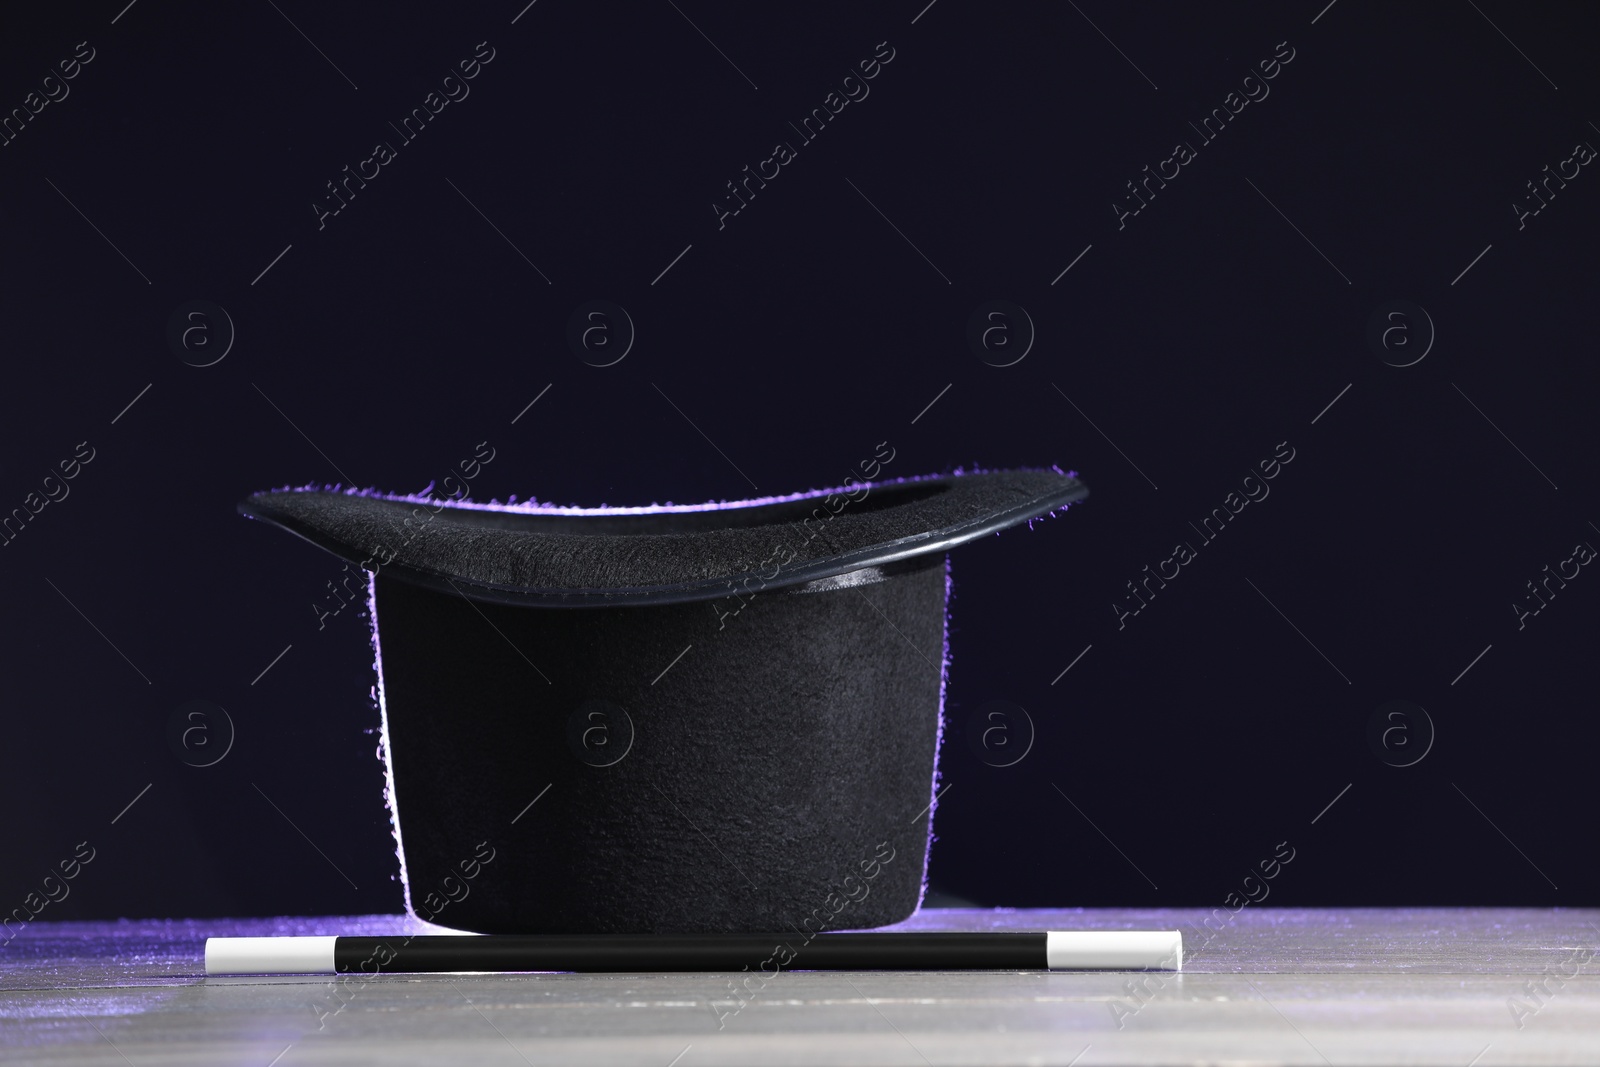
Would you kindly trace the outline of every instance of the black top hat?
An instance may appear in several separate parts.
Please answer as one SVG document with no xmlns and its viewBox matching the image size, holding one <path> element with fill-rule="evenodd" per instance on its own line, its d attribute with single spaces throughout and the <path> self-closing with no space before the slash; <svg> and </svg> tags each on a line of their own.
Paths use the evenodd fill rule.
<svg viewBox="0 0 1600 1067">
<path fill-rule="evenodd" d="M 410 909 L 421 918 L 480 932 L 722 932 L 879 926 L 908 917 L 921 901 L 936 784 L 945 663 L 946 549 L 1065 508 L 1088 494 L 1074 475 L 1054 469 L 990 471 L 878 482 L 755 500 L 694 505 L 583 509 L 308 489 L 253 494 L 238 510 L 282 527 L 368 570 L 390 807 Z"/>
</svg>

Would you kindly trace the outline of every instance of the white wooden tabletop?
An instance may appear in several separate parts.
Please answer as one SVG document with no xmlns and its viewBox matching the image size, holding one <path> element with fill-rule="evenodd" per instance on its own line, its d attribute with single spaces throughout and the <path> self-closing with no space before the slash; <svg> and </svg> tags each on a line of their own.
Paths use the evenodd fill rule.
<svg viewBox="0 0 1600 1067">
<path fill-rule="evenodd" d="M 1600 909 L 1277 909 L 1248 906 L 1199 935 L 1206 912 L 1183 910 L 923 910 L 901 930 L 1182 929 L 1189 955 L 1182 973 L 798 972 L 779 974 L 742 1006 L 729 991 L 730 976 L 703 973 L 277 977 L 203 977 L 201 962 L 205 936 L 310 933 L 372 934 L 425 928 L 416 921 L 394 916 L 32 924 L 0 948 L 0 1062 L 296 1067 L 313 1064 L 619 1064 L 684 1067 L 718 1064 L 977 1064 L 1408 1063 L 1453 1065 L 1600 1063 Z"/>
</svg>

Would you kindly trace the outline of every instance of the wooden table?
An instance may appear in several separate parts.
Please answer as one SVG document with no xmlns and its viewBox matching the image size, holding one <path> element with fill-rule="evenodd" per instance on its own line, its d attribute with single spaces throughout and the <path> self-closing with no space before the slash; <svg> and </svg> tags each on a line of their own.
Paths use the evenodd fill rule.
<svg viewBox="0 0 1600 1067">
<path fill-rule="evenodd" d="M 1179 928 L 1190 956 L 1182 973 L 786 973 L 774 978 L 742 1008 L 729 991 L 730 976 L 699 973 L 589 975 L 543 974 L 310 978 L 201 976 L 206 935 L 377 933 L 425 929 L 413 920 L 395 916 L 33 924 L 0 949 L 0 1063 L 297 1066 L 311 1064 L 626 1064 L 689 1067 L 711 1064 L 930 1064 L 1424 1063 L 1450 1066 L 1600 1062 L 1600 910 L 1440 909 L 1299 910 L 1246 907 L 1202 942 L 1194 932 L 1210 913 L 1182 910 L 924 910 L 901 929 Z"/>
</svg>

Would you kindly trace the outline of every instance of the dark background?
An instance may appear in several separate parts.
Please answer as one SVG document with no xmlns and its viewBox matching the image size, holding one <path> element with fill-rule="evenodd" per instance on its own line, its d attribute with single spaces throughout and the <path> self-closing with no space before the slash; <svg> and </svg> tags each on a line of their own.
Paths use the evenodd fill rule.
<svg viewBox="0 0 1600 1067">
<path fill-rule="evenodd" d="M 3 16 L 0 104 L 9 113 L 85 40 L 95 56 L 0 152 L 5 400 L 0 425 L 0 509 L 9 514 L 85 441 L 95 458 L 0 551 L 5 620 L 0 911 L 8 912 L 84 840 L 96 858 L 41 918 L 394 911 L 402 903 L 382 792 L 367 624 L 354 606 L 320 620 L 337 561 L 233 510 L 254 489 L 323 482 L 417 492 L 491 442 L 473 497 L 595 505 L 727 499 L 831 485 L 887 439 L 896 475 L 1051 462 L 1081 472 L 1094 496 L 1065 517 L 957 552 L 944 777 L 931 870 L 936 899 L 1012 905 L 1219 905 L 1283 841 L 1296 851 L 1269 899 L 1282 904 L 1595 904 L 1593 751 L 1599 579 L 1586 567 L 1520 628 L 1513 604 L 1582 542 L 1597 543 L 1594 300 L 1600 181 L 1587 166 L 1518 229 L 1527 183 L 1599 139 L 1593 12 L 1580 5 L 1311 3 L 1200 5 L 812 5 L 503 3 L 329 8 L 288 0 L 230 5 L 114 0 Z M 722 230 L 712 203 L 885 40 L 895 58 Z M 312 205 L 484 40 L 494 60 L 323 229 Z M 568 317 L 593 298 L 626 307 L 638 338 L 621 363 L 592 367 L 566 341 Z M 1020 363 L 993 367 L 967 344 L 968 316 L 990 299 L 1025 307 L 1037 337 Z M 167 734 L 174 711 L 196 698 L 225 708 L 236 735 L 221 762 L 190 767 Z M 1284 441 L 1295 458 L 1210 545 L 1191 529 Z M 1295 57 L 1210 145 L 1191 130 L 1282 43 Z M 1198 156 L 1121 229 L 1113 204 L 1182 139 Z M 1184 540 L 1199 555 L 1119 630 L 1127 584 Z M 211 311 L 188 348 L 168 343 L 168 320 L 194 299 L 224 307 L 237 336 L 217 364 L 228 326 Z M 1386 746 L 1368 743 L 1369 721 L 1392 699 L 1424 707 Z M 1426 308 L 1407 315 L 1388 350 L 1367 343 L 1368 320 L 1397 299 Z M 991 362 L 1025 348 L 1026 323 L 1010 319 Z M 988 752 L 968 740 L 998 722 Z"/>
</svg>

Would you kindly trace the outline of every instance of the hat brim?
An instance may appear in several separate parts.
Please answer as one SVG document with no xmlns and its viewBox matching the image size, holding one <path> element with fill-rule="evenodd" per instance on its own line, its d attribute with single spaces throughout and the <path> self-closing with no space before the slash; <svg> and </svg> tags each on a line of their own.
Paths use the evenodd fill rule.
<svg viewBox="0 0 1600 1067">
<path fill-rule="evenodd" d="M 662 604 L 715 599 L 735 590 L 753 591 L 796 587 L 871 568 L 893 568 L 1062 509 L 1088 496 L 1088 488 L 1071 473 L 1038 469 L 976 472 L 862 483 L 777 497 L 687 505 L 584 508 L 474 502 L 353 490 L 289 489 L 257 493 L 237 505 L 241 514 L 281 527 L 350 562 L 431 589 L 497 603 L 569 607 Z"/>
</svg>

